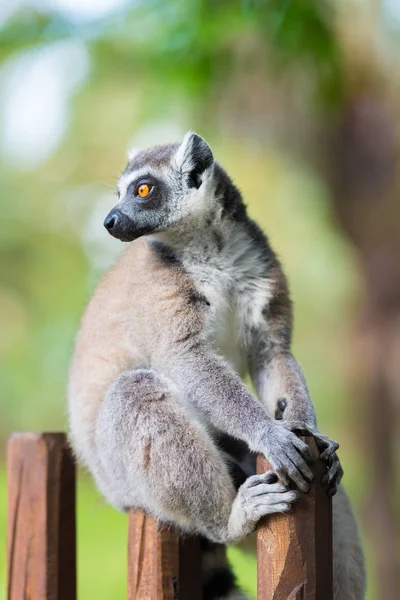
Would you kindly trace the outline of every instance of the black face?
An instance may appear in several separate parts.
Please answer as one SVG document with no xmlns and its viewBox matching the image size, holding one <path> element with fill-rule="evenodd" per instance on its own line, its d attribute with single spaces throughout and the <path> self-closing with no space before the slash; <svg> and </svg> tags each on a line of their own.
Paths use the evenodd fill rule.
<svg viewBox="0 0 400 600">
<path fill-rule="evenodd" d="M 190 213 L 186 204 L 188 198 L 193 198 L 193 193 L 202 186 L 204 173 L 213 166 L 213 157 L 211 149 L 201 137 L 189 131 L 181 144 L 171 144 L 153 147 L 139 152 L 131 159 L 121 177 L 120 183 L 122 198 L 105 219 L 104 225 L 111 235 L 123 241 L 130 242 L 143 235 L 163 231 L 183 223 Z"/>
<path fill-rule="evenodd" d="M 103 223 L 109 233 L 121 241 L 128 242 L 132 241 L 144 235 L 165 229 L 167 225 L 168 207 L 168 190 L 166 184 L 162 181 L 149 174 L 132 181 L 129 185 L 122 202 L 119 202 L 110 212 Z"/>
</svg>

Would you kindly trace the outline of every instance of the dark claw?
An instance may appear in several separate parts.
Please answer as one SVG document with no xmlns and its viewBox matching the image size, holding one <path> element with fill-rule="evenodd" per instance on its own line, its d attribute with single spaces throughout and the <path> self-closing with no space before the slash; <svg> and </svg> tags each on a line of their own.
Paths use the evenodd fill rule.
<svg viewBox="0 0 400 600">
<path fill-rule="evenodd" d="M 277 483 L 278 481 L 278 475 L 275 473 L 270 473 L 266 482 L 266 483 L 271 484 Z"/>
<path fill-rule="evenodd" d="M 259 485 L 262 483 L 270 484 L 277 483 L 278 481 L 278 476 L 275 472 L 271 471 L 267 472 L 264 473 L 265 477 L 264 481 L 255 481 L 255 482 L 251 484 L 251 487 Z"/>
</svg>

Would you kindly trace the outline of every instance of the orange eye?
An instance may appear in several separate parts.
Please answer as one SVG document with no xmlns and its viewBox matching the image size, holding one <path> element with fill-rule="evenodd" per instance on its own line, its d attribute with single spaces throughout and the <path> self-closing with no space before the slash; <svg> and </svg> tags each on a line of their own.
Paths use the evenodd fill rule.
<svg viewBox="0 0 400 600">
<path fill-rule="evenodd" d="M 141 184 L 138 189 L 137 192 L 139 196 L 143 198 L 147 196 L 150 193 L 151 189 L 149 185 L 147 184 Z"/>
</svg>

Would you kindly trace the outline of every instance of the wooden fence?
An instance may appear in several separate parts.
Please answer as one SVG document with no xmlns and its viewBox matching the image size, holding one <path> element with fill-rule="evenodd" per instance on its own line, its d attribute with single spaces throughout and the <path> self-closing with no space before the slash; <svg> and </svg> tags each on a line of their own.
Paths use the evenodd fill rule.
<svg viewBox="0 0 400 600">
<path fill-rule="evenodd" d="M 8 513 L 7 546 L 8 568 L 7 600 L 76 600 L 76 540 L 75 467 L 64 433 L 24 434 L 13 434 L 9 442 L 7 459 L 8 479 Z M 308 494 L 302 496 L 291 514 L 271 516 L 259 525 L 257 533 L 257 556 L 258 600 L 332 600 L 332 521 L 331 502 L 319 485 L 323 467 L 318 460 L 315 464 L 317 477 Z M 139 511 L 131 511 L 129 518 L 127 600 L 201 600 L 201 552 L 198 540 L 194 537 L 181 539 L 176 531 L 170 528 L 158 528 L 152 518 Z M 258 457 L 258 472 L 264 472 L 270 467 L 264 457 Z M 315 441 L 306 439 L 312 449 L 316 453 Z"/>
</svg>

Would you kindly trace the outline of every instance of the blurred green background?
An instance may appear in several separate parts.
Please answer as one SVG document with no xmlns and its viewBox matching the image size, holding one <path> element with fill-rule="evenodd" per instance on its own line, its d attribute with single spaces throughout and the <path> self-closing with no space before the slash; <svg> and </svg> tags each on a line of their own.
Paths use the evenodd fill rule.
<svg viewBox="0 0 400 600">
<path fill-rule="evenodd" d="M 79 319 L 100 275 L 122 250 L 122 244 L 106 234 L 101 222 L 115 202 L 115 181 L 125 164 L 127 148 L 180 140 L 187 128 L 199 132 L 211 143 L 215 154 L 243 192 L 251 214 L 264 228 L 281 258 L 288 276 L 295 308 L 295 353 L 304 368 L 322 431 L 339 440 L 346 487 L 352 499 L 368 558 L 368 600 L 398 598 L 399 578 L 398 465 L 400 294 L 398 131 L 400 122 L 398 105 L 400 5 L 395 0 L 354 2 L 315 2 L 303 0 L 186 1 L 70 0 L 15 0 L 0 7 L 0 124 L 2 233 L 0 237 L 0 327 L 1 331 L 0 462 L 0 536 L 5 540 L 6 492 L 4 461 L 7 436 L 14 430 L 66 430 L 65 385 Z M 114 599 L 125 597 L 126 549 L 126 517 L 105 505 L 88 477 L 81 473 L 78 494 L 79 598 Z M 229 552 L 240 581 L 255 598 L 255 559 L 235 548 Z M 5 597 L 5 544 L 0 544 L 0 599 Z"/>
</svg>

